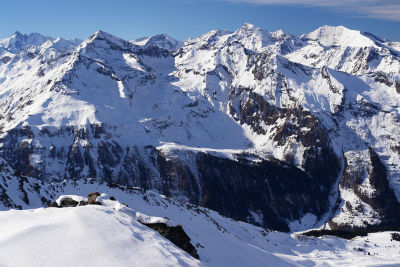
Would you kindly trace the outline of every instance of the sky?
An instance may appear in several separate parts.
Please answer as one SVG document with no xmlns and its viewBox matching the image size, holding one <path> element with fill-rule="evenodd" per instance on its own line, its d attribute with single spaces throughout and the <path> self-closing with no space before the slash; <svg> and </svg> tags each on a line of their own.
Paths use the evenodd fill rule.
<svg viewBox="0 0 400 267">
<path fill-rule="evenodd" d="M 2 11 L 0 17 L 0 38 L 8 37 L 18 30 L 23 33 L 38 32 L 48 36 L 57 37 L 85 39 L 98 30 L 102 30 L 122 38 L 130 40 L 145 36 L 166 33 L 175 39 L 184 40 L 201 35 L 213 29 L 235 30 L 245 23 L 250 23 L 270 31 L 281 29 L 286 32 L 296 35 L 310 32 L 324 25 L 342 25 L 349 28 L 372 33 L 380 37 L 395 41 L 400 41 L 400 0 L 130 0 L 70 0 L 66 1 L 56 0 L 13 0 L 0 2 Z"/>
</svg>

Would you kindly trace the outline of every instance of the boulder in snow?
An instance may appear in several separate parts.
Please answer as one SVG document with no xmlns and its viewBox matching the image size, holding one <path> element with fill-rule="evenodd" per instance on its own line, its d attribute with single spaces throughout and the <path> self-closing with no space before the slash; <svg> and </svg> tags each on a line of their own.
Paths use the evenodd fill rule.
<svg viewBox="0 0 400 267">
<path fill-rule="evenodd" d="M 199 256 L 195 248 L 190 242 L 190 238 L 186 233 L 183 228 L 182 225 L 170 226 L 166 223 L 146 223 L 140 222 L 143 224 L 149 227 L 158 232 L 163 236 L 169 240 L 174 244 L 183 250 L 187 252 L 193 257 L 199 260 Z"/>
<path fill-rule="evenodd" d="M 100 195 L 100 193 L 98 192 L 94 192 L 89 194 L 88 195 L 88 201 L 87 201 L 89 205 L 101 205 L 101 203 L 96 201 L 98 200 L 97 199 Z"/>
</svg>

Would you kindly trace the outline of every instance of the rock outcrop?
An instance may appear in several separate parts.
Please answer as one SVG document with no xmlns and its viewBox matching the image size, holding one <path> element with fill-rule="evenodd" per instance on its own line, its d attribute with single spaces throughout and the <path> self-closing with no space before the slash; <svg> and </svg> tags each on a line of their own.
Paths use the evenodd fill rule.
<svg viewBox="0 0 400 267">
<path fill-rule="evenodd" d="M 158 232 L 167 239 L 171 241 L 174 244 L 183 250 L 187 252 L 193 257 L 197 259 L 200 259 L 198 254 L 194 246 L 190 243 L 190 239 L 183 229 L 182 225 L 170 226 L 169 226 L 165 223 L 141 223 L 143 224 L 154 230 Z"/>
</svg>

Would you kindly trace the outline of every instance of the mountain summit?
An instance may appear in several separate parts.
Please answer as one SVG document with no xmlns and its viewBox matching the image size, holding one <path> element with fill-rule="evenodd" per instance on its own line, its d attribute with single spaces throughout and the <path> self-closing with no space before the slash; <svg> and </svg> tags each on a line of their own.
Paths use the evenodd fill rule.
<svg viewBox="0 0 400 267">
<path fill-rule="evenodd" d="M 183 42 L 176 40 L 166 34 L 160 34 L 154 36 L 144 37 L 131 41 L 133 43 L 142 46 L 147 46 L 145 47 L 152 46 L 156 46 L 170 51 L 174 51 L 177 50 L 183 46 L 184 44 Z"/>
<path fill-rule="evenodd" d="M 312 32 L 308 34 L 303 36 L 304 39 L 319 42 L 321 45 L 328 46 L 357 47 L 374 47 L 376 46 L 373 40 L 365 36 L 359 31 L 349 29 L 343 26 L 336 26 L 338 27 L 330 26 L 323 26 Z"/>
<path fill-rule="evenodd" d="M 0 51 L 2 49 L 11 53 L 15 54 L 21 51 L 30 47 L 30 46 L 34 47 L 38 47 L 45 43 L 46 41 L 50 41 L 56 43 L 63 43 L 64 46 L 68 46 L 68 48 L 78 45 L 82 41 L 78 39 L 68 40 L 61 38 L 56 38 L 48 37 L 38 33 L 23 34 L 18 31 L 8 38 L 0 39 Z"/>
</svg>

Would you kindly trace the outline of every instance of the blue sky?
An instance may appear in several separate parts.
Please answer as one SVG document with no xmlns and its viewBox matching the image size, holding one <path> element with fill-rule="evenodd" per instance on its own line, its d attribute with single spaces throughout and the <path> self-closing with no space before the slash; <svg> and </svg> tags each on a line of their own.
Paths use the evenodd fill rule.
<svg viewBox="0 0 400 267">
<path fill-rule="evenodd" d="M 270 31 L 282 29 L 286 32 L 298 35 L 309 32 L 323 25 L 343 25 L 350 28 L 373 33 L 381 37 L 400 42 L 400 0 L 247 0 L 138 0 L 134 1 L 122 0 L 107 1 L 103 0 L 71 0 L 67 1 L 47 0 L 34 1 L 30 0 L 1 1 L 0 38 L 7 37 L 18 30 L 24 33 L 36 32 L 55 37 L 60 36 L 68 38 L 77 37 L 83 39 L 100 29 L 129 40 L 144 36 L 165 33 L 177 39 L 183 40 L 203 34 L 213 29 L 225 29 L 234 30 L 240 27 L 243 23 L 248 22 Z"/>
</svg>

